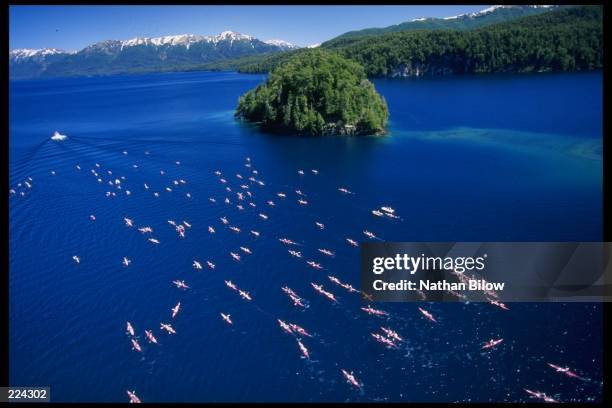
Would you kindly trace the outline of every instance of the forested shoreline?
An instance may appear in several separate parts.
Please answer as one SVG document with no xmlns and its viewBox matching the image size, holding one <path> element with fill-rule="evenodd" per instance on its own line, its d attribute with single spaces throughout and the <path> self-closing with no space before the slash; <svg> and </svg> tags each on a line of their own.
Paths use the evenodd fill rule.
<svg viewBox="0 0 612 408">
<path fill-rule="evenodd" d="M 467 31 L 451 30 L 429 30 L 391 33 L 360 38 L 339 39 L 323 44 L 322 48 L 336 53 L 362 65 L 368 77 L 397 77 L 478 73 L 584 71 L 603 69 L 602 6 L 576 6 Z M 269 56 L 262 56 L 231 62 L 226 61 L 209 67 L 215 69 L 232 68 L 244 73 L 266 73 L 305 49 Z"/>
</svg>

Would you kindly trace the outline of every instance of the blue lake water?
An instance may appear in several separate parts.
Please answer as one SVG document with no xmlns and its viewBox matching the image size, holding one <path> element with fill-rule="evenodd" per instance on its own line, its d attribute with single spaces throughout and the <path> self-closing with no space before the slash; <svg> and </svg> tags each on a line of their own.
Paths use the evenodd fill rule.
<svg viewBox="0 0 612 408">
<path fill-rule="evenodd" d="M 126 390 L 134 390 L 143 401 L 529 401 L 525 388 L 541 391 L 563 402 L 602 399 L 602 306 L 595 304 L 511 304 L 508 312 L 487 304 L 426 304 L 439 323 L 425 321 L 414 303 L 376 305 L 392 314 L 389 321 L 364 314 L 358 297 L 327 280 L 328 274 L 359 287 L 359 250 L 346 244 L 346 236 L 363 242 L 365 228 L 387 241 L 600 241 L 602 234 L 602 73 L 450 77 L 413 80 L 375 80 L 375 85 L 388 101 L 390 116 L 389 136 L 308 138 L 267 135 L 233 119 L 233 109 L 240 95 L 265 79 L 260 75 L 194 72 L 111 77 L 21 81 L 10 83 L 10 196 L 10 381 L 13 386 L 50 385 L 52 401 L 127 401 Z M 302 359 L 295 339 L 280 330 L 276 318 L 299 324 L 315 336 L 301 338 L 312 359 Z M 393 328 L 406 339 L 399 350 L 387 350 L 370 337 L 382 325 Z M 395 208 L 402 221 L 374 218 L 369 211 L 384 204 Z M 304 259 L 294 259 L 277 239 L 285 236 L 300 243 Z M 286 284 L 309 303 L 305 310 L 294 307 L 280 288 Z M 312 290 L 310 282 L 320 283 L 339 298 L 336 306 Z M 224 285 L 226 278 L 252 293 L 253 301 L 245 301 Z M 126 320 L 133 324 L 143 353 L 134 351 L 125 332 Z M 549 368 L 547 362 L 570 367 L 585 379 L 569 378 Z M 345 382 L 339 369 L 351 370 L 364 386 L 360 392 Z M 505 342 L 490 352 L 480 351 L 484 341 L 502 336 Z M 154 245 L 135 228 L 149 225 L 160 244 Z M 216 269 L 194 270 L 193 259 L 214 261 Z M 183 239 L 166 220 L 188 221 Z M 248 246 L 254 253 L 235 263 L 230 254 Z M 247 184 L 254 197 L 240 202 L 235 194 Z M 160 332 L 160 322 L 171 322 L 177 335 Z M 69 136 L 63 143 L 49 140 L 55 129 Z M 160 344 L 148 344 L 143 330 L 152 329 Z M 235 234 L 220 222 L 223 215 L 242 231 Z M 318 271 L 306 266 L 305 259 L 314 259 L 327 269 Z M 264 187 L 246 180 L 256 168 Z M 297 204 L 296 188 L 305 193 L 308 206 Z M 184 279 L 192 289 L 182 291 L 171 282 Z M 317 247 L 336 251 L 334 259 L 319 254 Z M 231 313 L 233 326 L 224 323 L 218 313 Z M 180 300 L 182 309 L 173 320 L 170 309 Z M 221 184 L 214 171 L 220 169 L 228 184 Z M 337 188 L 344 186 L 356 194 L 342 195 Z M 125 226 L 124 216 L 135 220 L 132 228 Z M 121 265 L 124 255 L 133 261 L 127 268 Z M 259 238 L 249 234 L 251 228 L 262 233 Z M 244 167 L 248 156 L 253 167 Z"/>
</svg>

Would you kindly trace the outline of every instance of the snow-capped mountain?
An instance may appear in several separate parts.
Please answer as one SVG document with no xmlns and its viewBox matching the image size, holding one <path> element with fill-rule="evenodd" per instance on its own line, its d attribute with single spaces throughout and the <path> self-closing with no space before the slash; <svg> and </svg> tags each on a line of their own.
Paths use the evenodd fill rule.
<svg viewBox="0 0 612 408">
<path fill-rule="evenodd" d="M 470 13 L 466 13 L 454 16 L 446 17 L 442 19 L 449 20 L 461 18 L 474 18 L 487 15 L 503 9 L 518 9 L 522 8 L 533 9 L 544 9 L 556 7 L 552 5 L 494 5 L 479 11 Z"/>
<path fill-rule="evenodd" d="M 141 38 L 139 37 L 123 41 L 120 42 L 122 48 L 127 47 L 143 45 L 162 46 L 184 46 L 188 49 L 191 44 L 203 42 L 215 44 L 226 41 L 232 43 L 235 41 L 249 41 L 256 40 L 256 38 L 251 36 L 231 31 L 226 31 L 214 36 L 205 36 L 189 34 L 174 35 L 151 38 L 145 37 Z M 273 40 L 284 44 L 291 45 L 290 43 L 279 40 Z M 263 41 L 274 45 L 276 45 L 273 42 Z"/>
<path fill-rule="evenodd" d="M 281 48 L 289 50 L 290 49 L 294 49 L 299 48 L 299 47 L 289 42 L 282 40 L 276 39 L 273 39 L 269 40 L 265 40 L 264 42 L 271 45 L 274 45 Z"/>
<path fill-rule="evenodd" d="M 45 70 L 51 65 L 74 53 L 75 52 L 49 48 L 42 49 L 14 49 L 9 52 L 9 73 L 11 78 L 25 78 L 38 76 L 39 73 Z"/>
<path fill-rule="evenodd" d="M 494 5 L 483 9 L 479 11 L 441 18 L 433 17 L 425 17 L 415 18 L 409 21 L 395 25 L 379 28 L 369 28 L 345 33 L 329 41 L 332 42 L 339 39 L 345 39 L 396 32 L 430 29 L 447 29 L 468 30 L 486 26 L 487 25 L 509 21 L 514 19 L 531 15 L 543 13 L 555 8 L 563 6 L 547 5 Z"/>
<path fill-rule="evenodd" d="M 213 36 L 206 36 L 189 34 L 173 35 L 152 38 L 146 37 L 139 37 L 126 40 L 109 40 L 95 43 L 73 53 L 55 49 L 24 49 L 14 50 L 9 53 L 10 77 L 15 78 L 42 76 L 97 75 L 113 73 L 172 70 L 196 68 L 205 64 L 220 60 L 267 53 L 281 52 L 299 47 L 282 40 L 272 40 L 262 41 L 252 36 L 231 31 L 225 31 Z"/>
<path fill-rule="evenodd" d="M 58 49 L 50 48 L 45 48 L 43 49 L 16 49 L 9 52 L 9 57 L 16 60 L 36 57 L 43 58 L 47 56 L 52 55 L 70 54 L 71 52 Z"/>
<path fill-rule="evenodd" d="M 186 34 L 181 35 L 165 36 L 161 37 L 151 38 L 135 38 L 123 41 L 121 41 L 121 48 L 142 45 L 163 46 L 161 45 L 177 46 L 181 45 L 187 48 L 193 43 L 197 42 L 202 41 L 203 37 L 201 36 Z"/>
</svg>

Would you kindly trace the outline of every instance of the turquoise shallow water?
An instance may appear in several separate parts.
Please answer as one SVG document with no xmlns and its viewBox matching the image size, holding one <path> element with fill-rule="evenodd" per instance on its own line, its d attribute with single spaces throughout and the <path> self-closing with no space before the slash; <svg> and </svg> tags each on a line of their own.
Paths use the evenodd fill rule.
<svg viewBox="0 0 612 408">
<path fill-rule="evenodd" d="M 127 401 L 125 390 L 132 389 L 145 401 L 528 401 L 524 388 L 540 390 L 562 401 L 601 399 L 602 353 L 602 307 L 591 304 L 512 304 L 510 312 L 481 304 L 426 304 L 440 323 L 429 324 L 412 304 L 378 304 L 392 315 L 388 321 L 366 315 L 360 309 L 359 298 L 328 281 L 329 274 L 358 287 L 358 250 L 346 245 L 345 237 L 364 240 L 364 228 L 389 241 L 547 241 L 600 240 L 602 231 L 601 74 L 478 76 L 396 81 L 378 80 L 374 83 L 390 105 L 390 131 L 387 137 L 313 138 L 269 136 L 232 118 L 237 97 L 263 80 L 264 76 L 229 73 L 175 73 L 165 74 L 14 82 L 10 83 L 10 184 L 17 192 L 10 196 L 10 379 L 12 385 L 51 385 L 54 401 Z M 315 336 L 301 339 L 311 352 L 311 361 L 302 359 L 295 339 L 279 330 L 276 318 L 298 323 Z M 397 330 L 406 340 L 398 350 L 387 350 L 370 337 L 384 324 Z M 304 257 L 321 263 L 326 269 L 319 272 L 287 254 L 279 237 L 297 240 Z M 384 204 L 396 208 L 401 222 L 374 218 L 369 211 Z M 279 287 L 287 285 L 309 302 L 306 310 L 295 309 Z M 151 226 L 160 245 L 152 245 L 144 235 L 124 225 L 123 217 L 133 218 L 136 227 Z M 569 366 L 590 380 L 581 381 L 553 372 L 546 362 Z M 255 207 L 236 208 L 241 183 L 249 186 Z M 124 330 L 127 319 L 134 325 L 143 353 L 134 352 Z M 320 282 L 340 299 L 334 306 L 312 289 L 310 282 Z M 364 386 L 359 392 L 344 382 L 339 369 L 353 370 Z M 252 293 L 253 302 L 245 301 L 223 284 L 228 278 Z M 482 342 L 503 336 L 504 344 L 488 354 L 481 351 Z M 190 223 L 182 240 L 166 221 L 171 219 Z M 216 270 L 194 270 L 193 259 L 214 261 Z M 159 330 L 159 322 L 171 321 L 178 334 L 170 337 Z M 240 245 L 253 250 L 237 264 L 228 252 L 240 252 Z M 161 344 L 147 344 L 143 330 L 152 329 Z M 55 129 L 69 136 L 63 143 L 48 140 Z M 183 278 L 192 288 L 181 292 L 170 282 Z M 219 221 L 223 215 L 242 231 L 235 234 Z M 231 313 L 234 326 L 225 326 L 218 313 Z M 337 252 L 330 260 L 315 250 L 324 247 Z M 264 187 L 246 180 L 254 168 Z M 297 188 L 306 194 L 307 206 L 297 204 Z M 179 300 L 183 308 L 173 321 L 170 310 Z M 229 183 L 221 184 L 213 171 L 220 170 Z M 336 191 L 341 185 L 356 193 L 348 196 Z M 133 261 L 127 269 L 120 264 L 124 255 Z M 259 239 L 247 233 L 252 228 L 262 233 Z M 315 221 L 326 224 L 322 232 Z M 71 256 L 81 256 L 77 266 Z M 244 167 L 248 156 L 253 167 Z"/>
</svg>

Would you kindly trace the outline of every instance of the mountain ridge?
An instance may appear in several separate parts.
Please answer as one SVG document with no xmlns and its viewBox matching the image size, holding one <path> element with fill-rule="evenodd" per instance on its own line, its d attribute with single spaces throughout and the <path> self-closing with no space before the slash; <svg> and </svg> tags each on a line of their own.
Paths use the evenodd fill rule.
<svg viewBox="0 0 612 408">
<path fill-rule="evenodd" d="M 89 45 L 77 51 L 69 51 L 53 48 L 31 49 L 14 49 L 9 52 L 9 71 L 11 79 L 21 79 L 34 77 L 96 75 L 137 72 L 152 72 L 185 68 L 215 61 L 240 57 L 281 52 L 300 48 L 284 40 L 260 40 L 253 36 L 230 31 L 225 31 L 213 36 L 206 36 L 191 34 L 185 34 L 156 37 L 137 37 L 126 40 L 104 40 Z"/>
<path fill-rule="evenodd" d="M 324 45 L 332 42 L 394 32 L 412 31 L 430 29 L 452 29 L 467 30 L 481 27 L 503 21 L 546 12 L 559 7 L 555 5 L 494 5 L 476 12 L 466 13 L 441 18 L 435 17 L 423 17 L 417 18 L 401 23 L 384 27 L 376 27 L 368 28 L 346 32 L 323 43 Z"/>
</svg>

